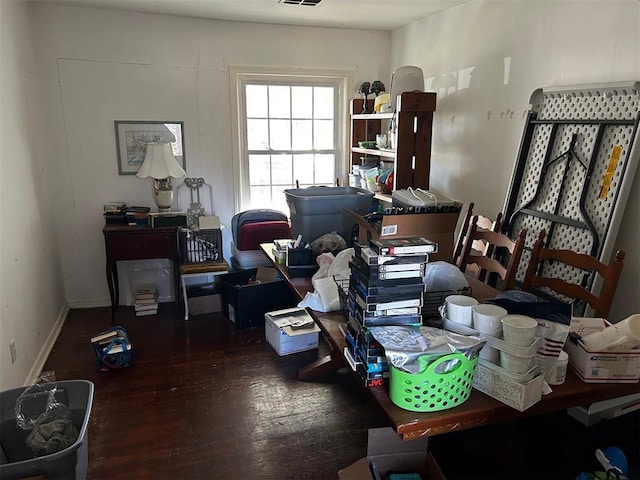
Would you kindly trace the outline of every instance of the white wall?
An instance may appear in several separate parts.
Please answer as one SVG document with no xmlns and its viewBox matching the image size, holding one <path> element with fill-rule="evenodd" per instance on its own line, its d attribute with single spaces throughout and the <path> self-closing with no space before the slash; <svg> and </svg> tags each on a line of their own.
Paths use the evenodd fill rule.
<svg viewBox="0 0 640 480">
<path fill-rule="evenodd" d="M 392 34 L 392 69 L 402 65 L 417 65 L 423 69 L 427 87 L 439 92 L 434 124 L 431 186 L 466 204 L 475 202 L 477 212 L 492 216 L 502 210 L 524 125 L 530 95 L 537 87 L 640 80 L 640 3 L 636 0 L 554 1 L 473 0 L 455 8 L 396 30 Z M 627 252 L 623 274 L 610 317 L 614 322 L 640 310 L 640 169 L 638 169 L 616 245 Z"/>
<path fill-rule="evenodd" d="M 33 30 L 28 4 L 2 1 L 0 5 L 0 57 L 2 61 L 0 72 L 0 296 L 0 390 L 21 386 L 41 367 L 66 314 L 66 308 L 55 227 L 54 210 L 50 200 L 50 189 L 56 188 L 51 182 L 51 171 L 46 161 L 52 148 L 48 129 L 42 119 L 44 114 L 39 95 L 39 67 L 31 34 Z M 11 362 L 9 343 L 15 339 L 17 357 L 15 363 Z"/>
<path fill-rule="evenodd" d="M 235 65 L 327 69 L 352 71 L 354 83 L 388 77 L 390 36 L 388 32 L 273 26 L 50 5 L 37 5 L 36 29 L 46 83 L 45 92 L 51 114 L 48 118 L 58 140 L 55 162 L 60 170 L 57 181 L 60 187 L 55 199 L 67 302 L 73 307 L 107 305 L 109 297 L 104 272 L 104 248 L 101 211 L 103 202 L 118 200 L 131 204 L 153 205 L 150 184 L 136 176 L 118 176 L 113 121 L 117 120 L 183 120 L 185 132 L 187 176 L 202 176 L 214 186 L 214 211 L 227 226 L 234 213 L 234 198 L 228 65 Z M 224 241 L 230 241 L 230 230 L 225 230 Z"/>
</svg>

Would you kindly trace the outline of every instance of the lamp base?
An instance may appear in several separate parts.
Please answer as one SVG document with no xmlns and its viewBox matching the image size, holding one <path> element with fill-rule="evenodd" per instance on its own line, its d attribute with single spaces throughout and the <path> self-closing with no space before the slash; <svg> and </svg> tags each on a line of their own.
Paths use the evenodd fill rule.
<svg viewBox="0 0 640 480">
<path fill-rule="evenodd" d="M 159 209 L 159 213 L 170 213 L 173 202 L 173 193 L 171 181 L 171 177 L 164 179 L 154 179 L 153 188 L 155 202 Z"/>
</svg>

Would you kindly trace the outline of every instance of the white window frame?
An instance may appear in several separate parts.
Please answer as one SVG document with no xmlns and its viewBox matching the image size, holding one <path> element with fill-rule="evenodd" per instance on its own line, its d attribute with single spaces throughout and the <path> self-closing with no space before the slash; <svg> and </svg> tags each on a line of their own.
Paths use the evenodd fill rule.
<svg viewBox="0 0 640 480">
<path fill-rule="evenodd" d="M 351 91 L 353 84 L 353 73 L 348 71 L 304 69 L 293 69 L 237 66 L 229 66 L 232 127 L 235 211 L 239 212 L 248 208 L 250 197 L 248 155 L 245 147 L 246 143 L 246 126 L 244 96 L 244 85 L 252 83 L 276 84 L 281 83 L 288 84 L 292 83 L 335 87 L 337 92 L 334 108 L 334 140 L 336 149 L 335 164 L 336 177 L 342 179 L 346 178 L 349 155 L 345 154 L 350 151 L 347 132 L 348 100 L 345 92 Z"/>
</svg>

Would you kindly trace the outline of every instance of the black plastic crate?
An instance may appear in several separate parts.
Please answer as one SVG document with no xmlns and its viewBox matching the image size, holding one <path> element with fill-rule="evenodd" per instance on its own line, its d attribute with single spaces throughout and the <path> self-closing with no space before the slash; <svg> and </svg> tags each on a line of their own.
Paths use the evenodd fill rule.
<svg viewBox="0 0 640 480">
<path fill-rule="evenodd" d="M 222 288 L 223 310 L 228 319 L 234 322 L 238 329 L 252 327 L 264 324 L 264 316 L 266 312 L 278 310 L 283 308 L 295 306 L 299 301 L 298 297 L 291 291 L 284 280 L 276 280 L 264 283 L 254 283 L 256 276 L 257 269 L 248 269 L 219 276 Z"/>
<path fill-rule="evenodd" d="M 179 230 L 179 243 L 181 264 L 186 265 L 202 263 L 210 263 L 223 262 L 222 239 L 222 234 L 220 229 L 209 229 L 193 230 L 185 228 Z"/>
</svg>

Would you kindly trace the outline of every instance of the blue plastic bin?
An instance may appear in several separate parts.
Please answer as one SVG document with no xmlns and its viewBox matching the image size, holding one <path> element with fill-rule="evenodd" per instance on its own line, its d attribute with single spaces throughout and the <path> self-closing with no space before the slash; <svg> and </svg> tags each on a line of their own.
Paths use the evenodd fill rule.
<svg viewBox="0 0 640 480">
<path fill-rule="evenodd" d="M 0 443 L 9 463 L 0 465 L 0 478 L 4 480 L 36 476 L 43 476 L 48 479 L 85 479 L 87 475 L 88 457 L 87 432 L 93 398 L 94 386 L 92 382 L 84 380 L 55 381 L 58 388 L 56 399 L 64 404 L 71 410 L 72 420 L 79 432 L 77 440 L 70 446 L 58 452 L 34 458 L 33 454 L 26 443 L 28 433 L 17 425 L 15 415 L 15 406 L 17 398 L 29 387 L 23 387 L 0 392 Z M 46 401 L 47 395 L 36 395 L 34 402 L 38 402 L 42 405 L 34 405 L 28 398 L 23 400 L 23 405 L 42 412 Z"/>
</svg>

